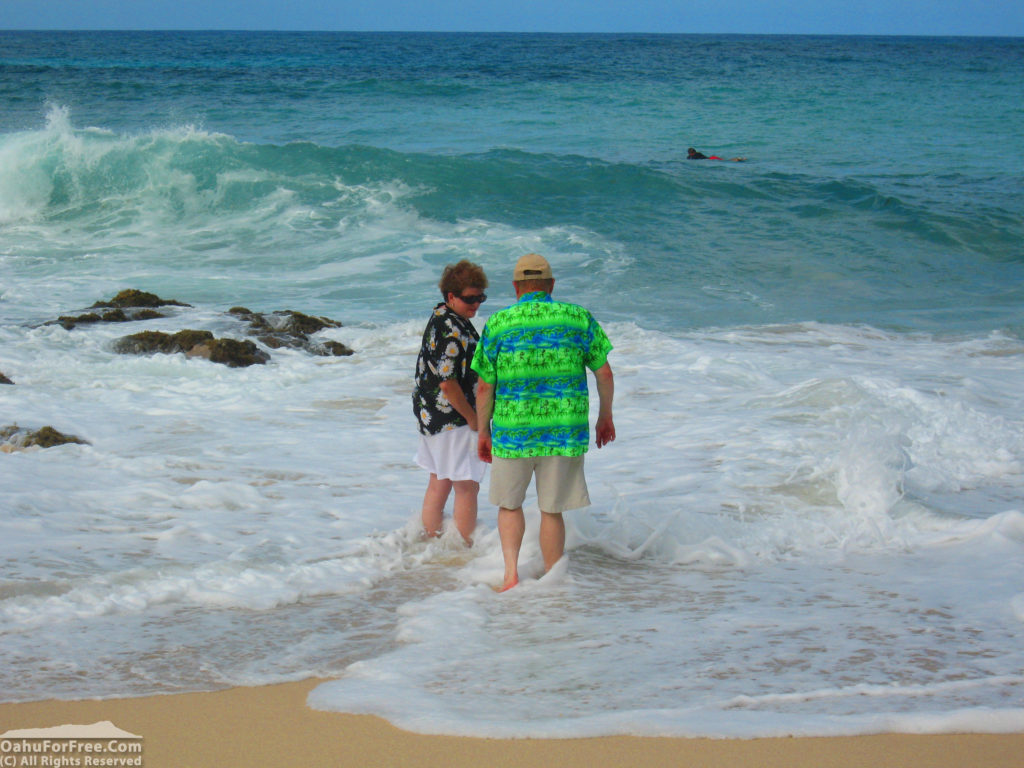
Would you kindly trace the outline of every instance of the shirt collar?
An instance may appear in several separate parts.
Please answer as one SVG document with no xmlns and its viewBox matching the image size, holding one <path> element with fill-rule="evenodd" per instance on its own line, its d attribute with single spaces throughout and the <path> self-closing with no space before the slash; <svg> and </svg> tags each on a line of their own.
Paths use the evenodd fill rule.
<svg viewBox="0 0 1024 768">
<path fill-rule="evenodd" d="M 434 311 L 436 316 L 441 317 L 445 317 L 450 321 L 464 326 L 473 327 L 471 321 L 455 312 L 446 302 L 441 302 L 436 306 Z"/>
<path fill-rule="evenodd" d="M 519 298 L 517 303 L 537 301 L 552 301 L 551 295 L 544 291 L 536 291 L 524 294 Z"/>
</svg>

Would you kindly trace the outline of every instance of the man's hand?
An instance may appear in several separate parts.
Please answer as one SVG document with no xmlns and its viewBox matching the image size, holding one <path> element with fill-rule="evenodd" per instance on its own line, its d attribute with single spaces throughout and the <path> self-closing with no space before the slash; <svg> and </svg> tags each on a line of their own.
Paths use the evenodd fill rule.
<svg viewBox="0 0 1024 768">
<path fill-rule="evenodd" d="M 481 461 L 489 464 L 492 463 L 492 440 L 489 430 L 482 430 L 478 432 L 478 455 Z"/>
<path fill-rule="evenodd" d="M 478 433 L 478 455 L 480 460 L 488 464 L 492 463 L 492 450 L 491 419 L 493 411 L 494 393 L 494 387 L 480 378 L 477 385 L 476 401 L 477 400 L 476 426 Z"/>
<path fill-rule="evenodd" d="M 597 421 L 595 430 L 596 434 L 596 444 L 599 449 L 609 443 L 615 440 L 616 436 L 615 428 L 612 418 L 610 417 L 599 417 Z"/>
<path fill-rule="evenodd" d="M 598 416 L 595 429 L 596 435 L 596 446 L 600 448 L 616 439 L 616 434 L 612 414 L 612 404 L 614 393 L 614 377 L 609 364 L 605 362 L 603 366 L 594 372 L 600 402 Z"/>
</svg>

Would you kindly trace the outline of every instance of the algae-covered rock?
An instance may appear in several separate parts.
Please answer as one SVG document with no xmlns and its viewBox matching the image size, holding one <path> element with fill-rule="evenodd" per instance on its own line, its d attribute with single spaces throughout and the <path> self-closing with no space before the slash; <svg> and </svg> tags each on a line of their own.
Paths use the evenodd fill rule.
<svg viewBox="0 0 1024 768">
<path fill-rule="evenodd" d="M 354 350 L 342 343 L 334 340 L 328 340 L 319 343 L 318 345 L 312 347 L 308 347 L 312 353 L 322 356 L 349 356 L 354 354 Z"/>
<path fill-rule="evenodd" d="M 92 312 L 76 316 L 60 316 L 57 322 L 69 331 L 78 325 L 105 322 L 128 322 L 141 319 L 150 319 L 137 316 L 143 312 L 127 314 L 123 309 L 114 309 L 100 314 Z M 154 310 L 143 310 L 148 313 L 154 313 Z M 158 313 L 155 313 L 158 317 L 164 317 Z"/>
<path fill-rule="evenodd" d="M 292 310 L 288 310 L 281 312 L 275 312 L 273 316 L 284 319 L 283 329 L 290 333 L 311 335 L 327 328 L 337 328 L 342 327 L 341 323 L 325 317 L 311 316 Z"/>
<path fill-rule="evenodd" d="M 329 318 L 312 316 L 292 310 L 277 311 L 270 314 L 256 313 L 244 307 L 233 307 L 228 313 L 249 323 L 251 334 L 271 333 L 291 337 L 299 342 L 304 341 L 307 336 L 318 332 L 326 328 L 342 328 L 342 324 Z"/>
<path fill-rule="evenodd" d="M 269 354 L 250 341 L 243 342 L 232 339 L 215 339 L 210 331 L 186 330 L 173 334 L 157 331 L 145 331 L 120 338 L 112 344 L 114 351 L 121 354 L 167 354 L 184 353 L 192 357 L 201 357 L 233 367 L 266 363 L 270 358 Z M 310 338 L 322 330 L 342 327 L 341 323 L 326 317 L 313 316 L 292 310 L 278 311 L 270 314 L 256 313 L 240 305 L 229 310 L 229 314 L 247 323 L 247 333 L 271 349 L 287 348 L 302 349 L 317 356 L 346 356 L 354 354 L 353 350 L 340 342 Z M 165 317 L 156 307 L 172 306 L 191 307 L 180 301 L 163 299 L 154 294 L 134 289 L 120 291 L 112 300 L 96 302 L 85 314 L 62 316 L 56 321 L 69 330 L 79 325 L 106 322 L 127 322 Z"/>
<path fill-rule="evenodd" d="M 102 317 L 97 313 L 87 313 L 81 315 L 73 316 L 67 315 L 63 315 L 58 318 L 57 322 L 66 329 L 69 330 L 80 324 L 88 324 L 102 322 Z"/>
<path fill-rule="evenodd" d="M 178 347 L 178 351 L 187 352 L 197 345 L 214 339 L 213 333 L 209 331 L 203 330 L 185 329 L 174 334 L 170 337 L 172 342 Z"/>
<path fill-rule="evenodd" d="M 246 367 L 256 364 L 264 364 L 270 360 L 269 354 L 262 350 L 253 341 L 224 338 L 217 338 L 202 342 L 194 346 L 186 353 L 188 357 L 200 357 L 208 359 L 212 362 L 224 364 L 230 367 Z"/>
<path fill-rule="evenodd" d="M 278 311 L 270 314 L 256 313 L 244 307 L 233 307 L 228 313 L 250 324 L 247 333 L 256 337 L 259 342 L 272 349 L 287 348 L 303 349 L 315 355 L 326 356 L 334 355 L 338 356 L 354 354 L 352 350 L 343 344 L 335 341 L 322 342 L 311 340 L 310 336 L 328 328 L 336 328 L 343 327 L 341 323 L 326 317 L 312 316 L 292 310 Z"/>
<path fill-rule="evenodd" d="M 145 331 L 123 337 L 114 342 L 114 351 L 121 354 L 170 354 L 187 352 L 196 345 L 214 338 L 213 334 L 208 331 L 186 329 L 173 334 L 156 331 Z"/>
<path fill-rule="evenodd" d="M 134 289 L 120 291 L 111 301 L 98 301 L 88 309 L 93 310 L 103 309 L 108 310 L 103 312 L 90 311 L 79 315 L 61 315 L 56 322 L 69 331 L 79 325 L 113 322 L 128 322 L 167 317 L 165 313 L 159 312 L 154 308 L 168 306 L 189 307 L 190 305 L 174 300 L 163 299 L 154 294 Z"/>
<path fill-rule="evenodd" d="M 114 344 L 114 351 L 121 354 L 167 354 L 184 353 L 189 357 L 199 357 L 232 367 L 245 367 L 255 364 L 264 364 L 271 358 L 252 341 L 223 338 L 215 338 L 211 331 L 187 329 L 173 334 L 154 331 L 145 331 L 118 339 Z"/>
<path fill-rule="evenodd" d="M 0 447 L 5 453 L 34 447 L 48 448 L 66 444 L 81 444 L 88 445 L 88 442 L 75 436 L 62 433 L 51 426 L 46 426 L 34 431 L 29 430 L 19 427 L 15 424 L 0 428 Z"/>
<path fill-rule="evenodd" d="M 108 302 L 101 301 L 94 304 L 91 308 L 134 308 L 147 307 L 152 308 L 166 306 L 190 307 L 191 305 L 175 300 L 165 300 L 154 294 L 134 289 L 127 289 L 120 292 Z"/>
<path fill-rule="evenodd" d="M 145 354 L 162 353 L 168 354 L 182 350 L 173 347 L 170 334 L 157 331 L 145 331 L 123 337 L 115 341 L 113 345 L 114 351 L 120 354 Z"/>
</svg>

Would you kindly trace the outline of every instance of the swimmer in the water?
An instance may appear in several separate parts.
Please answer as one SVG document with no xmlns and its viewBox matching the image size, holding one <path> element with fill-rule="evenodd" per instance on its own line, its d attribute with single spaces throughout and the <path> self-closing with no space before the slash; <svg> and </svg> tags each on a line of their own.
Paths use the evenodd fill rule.
<svg viewBox="0 0 1024 768">
<path fill-rule="evenodd" d="M 692 160 L 703 160 L 707 159 L 714 160 L 726 160 L 724 158 L 713 155 L 711 156 L 707 156 L 690 147 L 688 151 L 687 159 Z M 746 159 L 742 157 L 737 157 L 735 158 L 731 158 L 731 161 L 736 162 L 741 162 Z"/>
</svg>

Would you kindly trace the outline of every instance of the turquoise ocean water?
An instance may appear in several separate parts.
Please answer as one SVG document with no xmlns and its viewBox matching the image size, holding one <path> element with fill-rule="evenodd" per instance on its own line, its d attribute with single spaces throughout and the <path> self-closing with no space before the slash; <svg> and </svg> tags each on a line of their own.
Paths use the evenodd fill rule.
<svg viewBox="0 0 1024 768">
<path fill-rule="evenodd" d="M 16 383 L 0 388 L 0 425 L 53 426 L 88 440 L 89 445 L 0 454 L 0 696 L 6 699 L 130 695 L 327 676 L 312 705 L 376 713 L 417 731 L 502 735 L 855 733 L 873 730 L 1021 730 L 1024 726 L 1024 417 L 1024 41 L 1017 39 L 726 36 L 0 32 L 0 370 Z M 416 540 L 416 519 L 425 479 L 411 461 L 416 439 L 407 401 L 418 342 L 443 265 L 466 257 L 483 265 L 492 281 L 478 323 L 512 300 L 511 265 L 525 251 L 543 252 L 555 265 L 558 297 L 588 305 L 613 339 L 618 442 L 587 457 L 593 508 L 569 516 L 569 559 L 557 573 L 499 597 L 500 553 L 484 482 L 480 533 L 473 549 Z M 352 358 L 318 358 L 296 350 L 273 350 L 270 365 L 238 370 L 172 356 L 129 358 L 112 353 L 112 341 L 128 332 L 203 327 L 222 335 L 243 335 L 227 308 L 324 314 L 344 324 L 323 334 L 355 348 Z M 45 322 L 78 311 L 129 287 L 190 303 L 163 321 L 66 329 Z M 745 162 L 686 161 L 689 148 Z"/>
</svg>

